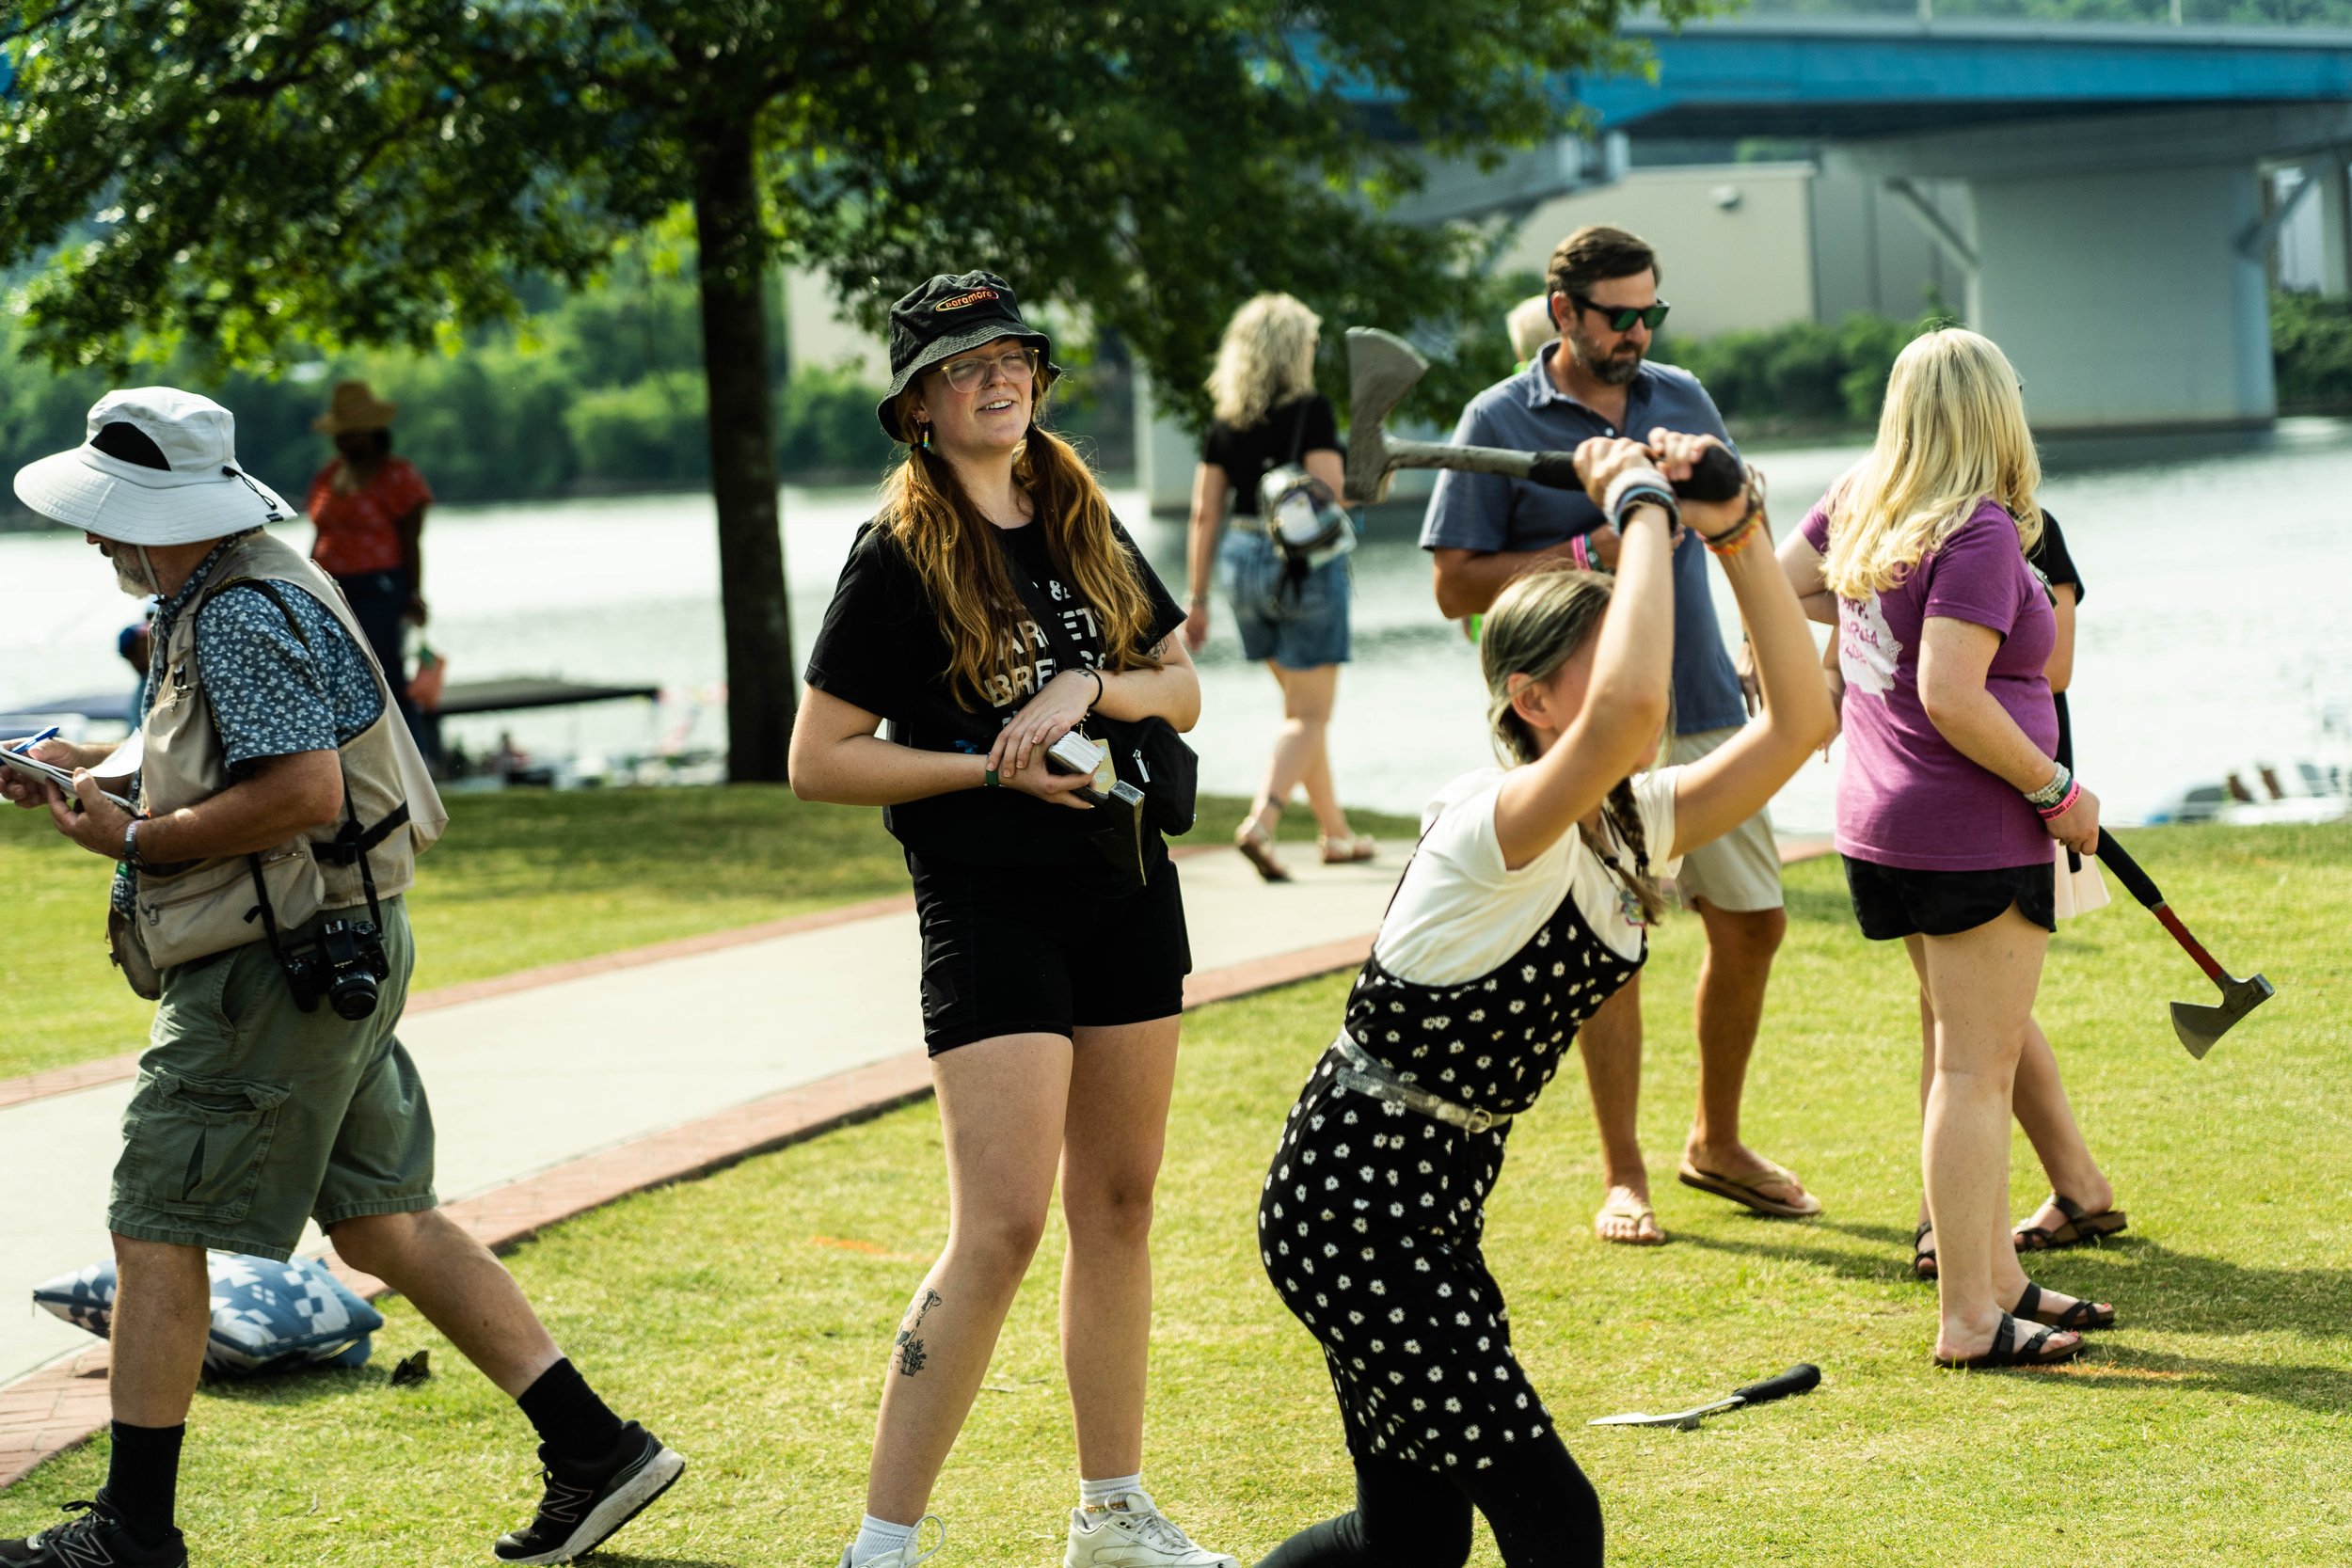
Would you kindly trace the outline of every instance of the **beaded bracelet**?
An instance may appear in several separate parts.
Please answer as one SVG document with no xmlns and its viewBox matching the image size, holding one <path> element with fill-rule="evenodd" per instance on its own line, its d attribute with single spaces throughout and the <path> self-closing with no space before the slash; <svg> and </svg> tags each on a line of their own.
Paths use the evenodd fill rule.
<svg viewBox="0 0 2352 1568">
<path fill-rule="evenodd" d="M 1721 535 L 1703 539 L 1709 551 L 1720 557 L 1727 557 L 1745 547 L 1759 531 L 1760 512 L 1751 511 L 1747 516 L 1731 530 Z"/>
<path fill-rule="evenodd" d="M 2036 807 L 2038 813 L 2044 822 L 2054 820 L 2071 811 L 2077 803 L 2082 793 L 2082 788 L 2078 782 L 2070 780 L 2068 791 L 2055 805 Z"/>
<path fill-rule="evenodd" d="M 2022 792 L 2026 800 L 2038 809 L 2054 806 L 2065 797 L 2074 779 L 2070 768 L 2059 762 L 2050 781 L 2039 789 Z"/>
</svg>

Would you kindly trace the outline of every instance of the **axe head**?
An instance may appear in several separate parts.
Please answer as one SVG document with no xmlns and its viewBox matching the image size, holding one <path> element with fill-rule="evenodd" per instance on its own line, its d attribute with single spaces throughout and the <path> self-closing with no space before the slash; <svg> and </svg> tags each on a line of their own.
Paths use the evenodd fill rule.
<svg viewBox="0 0 2352 1568">
<path fill-rule="evenodd" d="M 2223 995 L 2219 1005 L 2204 1006 L 2174 1002 L 2169 1007 L 2177 1037 L 2193 1057 L 2201 1060 L 2218 1038 L 2251 1010 L 2275 995 L 2275 989 L 2261 974 L 2246 979 L 2229 976 L 2217 982 Z"/>
<path fill-rule="evenodd" d="M 1390 460 L 1384 433 L 1387 417 L 1429 367 L 1422 356 L 1402 340 L 1377 328 L 1351 327 L 1346 333 L 1351 384 L 1349 442 L 1344 462 L 1348 493 L 1358 503 L 1367 505 L 1386 499 L 1394 465 Z"/>
</svg>

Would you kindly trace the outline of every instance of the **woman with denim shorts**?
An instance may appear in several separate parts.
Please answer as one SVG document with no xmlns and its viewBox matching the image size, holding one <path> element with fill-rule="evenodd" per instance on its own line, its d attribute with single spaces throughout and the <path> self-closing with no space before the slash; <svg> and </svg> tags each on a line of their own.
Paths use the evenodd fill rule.
<svg viewBox="0 0 2352 1568">
<path fill-rule="evenodd" d="M 1333 783 L 1327 740 L 1340 665 L 1348 661 L 1351 578 L 1344 558 L 1314 567 L 1293 567 L 1282 562 L 1258 515 L 1261 479 L 1272 468 L 1295 463 L 1340 496 L 1344 482 L 1332 404 L 1313 389 L 1312 368 L 1321 322 L 1291 294 L 1268 293 L 1250 299 L 1228 325 L 1209 383 L 1215 416 L 1196 474 L 1188 551 L 1191 590 L 1184 635 L 1188 648 L 1198 652 L 1210 634 L 1208 582 L 1214 560 L 1248 659 L 1265 662 L 1282 692 L 1284 716 L 1263 786 L 1235 837 L 1237 847 L 1270 883 L 1290 879 L 1272 852 L 1272 832 L 1294 791 L 1303 785 L 1317 820 L 1322 861 L 1327 864 L 1371 860 L 1377 851 L 1373 840 L 1353 834 Z M 1218 538 L 1229 495 L 1236 525 Z"/>
</svg>

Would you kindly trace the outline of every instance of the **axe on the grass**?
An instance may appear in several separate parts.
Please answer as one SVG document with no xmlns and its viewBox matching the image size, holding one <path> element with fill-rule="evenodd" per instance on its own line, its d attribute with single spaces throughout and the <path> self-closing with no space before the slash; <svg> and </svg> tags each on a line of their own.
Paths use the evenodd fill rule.
<svg viewBox="0 0 2352 1568">
<path fill-rule="evenodd" d="M 2096 857 L 2112 868 L 2126 887 L 2158 920 L 2221 990 L 2220 1004 L 2209 1006 L 2172 1002 L 2169 1012 L 2177 1036 L 2191 1056 L 2201 1060 L 2218 1038 L 2254 1008 L 2273 996 L 2276 989 L 2260 974 L 2242 979 L 2229 974 L 2196 939 L 2169 906 L 2158 887 L 2104 827 L 2099 833 Z"/>
<path fill-rule="evenodd" d="M 1520 479 L 1555 488 L 1582 490 L 1571 451 L 1528 451 L 1390 437 L 1385 428 L 1386 418 L 1428 368 L 1426 359 L 1403 340 L 1377 328 L 1351 327 L 1347 335 L 1351 384 L 1350 430 L 1345 461 L 1346 490 L 1359 505 L 1385 499 L 1393 471 L 1399 467 L 1445 468 Z M 1677 494 L 1709 501 L 1728 499 L 1740 494 L 1746 481 L 1740 463 L 1728 450 L 1708 449 L 1688 478 L 1674 484 Z"/>
<path fill-rule="evenodd" d="M 1747 1405 L 1757 1404 L 1809 1391 L 1820 1383 L 1820 1368 L 1810 1363 L 1799 1363 L 1777 1376 L 1738 1388 L 1727 1398 L 1682 1411 L 1662 1415 L 1632 1413 L 1593 1419 L 1587 1425 L 1670 1427 L 1681 1430 L 1695 1430 L 1706 1416 Z"/>
</svg>

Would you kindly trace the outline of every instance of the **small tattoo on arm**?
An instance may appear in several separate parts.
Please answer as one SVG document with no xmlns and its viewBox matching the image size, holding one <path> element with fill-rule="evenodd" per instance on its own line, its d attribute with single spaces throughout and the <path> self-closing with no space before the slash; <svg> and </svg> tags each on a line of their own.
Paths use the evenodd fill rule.
<svg viewBox="0 0 2352 1568">
<path fill-rule="evenodd" d="M 927 1363 L 928 1355 L 922 1339 L 918 1337 L 924 1318 L 934 1306 L 941 1304 L 943 1297 L 927 1287 L 903 1321 L 895 1341 L 898 1370 L 902 1375 L 913 1376 L 920 1372 Z"/>
</svg>

